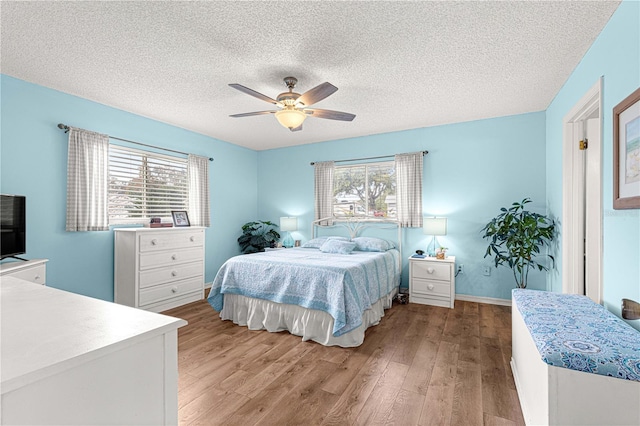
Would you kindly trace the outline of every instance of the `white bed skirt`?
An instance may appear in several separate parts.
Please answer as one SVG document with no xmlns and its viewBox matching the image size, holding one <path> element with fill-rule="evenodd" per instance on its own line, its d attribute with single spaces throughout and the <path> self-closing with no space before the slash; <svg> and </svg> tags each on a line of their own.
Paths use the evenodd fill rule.
<svg viewBox="0 0 640 426">
<path fill-rule="evenodd" d="M 260 330 L 264 329 L 270 332 L 288 331 L 292 334 L 301 336 L 303 341 L 311 340 L 326 346 L 355 347 L 363 343 L 366 329 L 379 323 L 384 314 L 384 310 L 390 308 L 398 289 L 377 301 L 372 307 L 363 313 L 362 324 L 357 328 L 336 338 L 332 333 L 334 320 L 328 313 L 322 311 L 304 308 L 299 306 L 272 302 L 267 300 L 250 298 L 245 296 L 230 294 L 224 294 L 224 305 L 219 317 L 224 320 L 230 320 L 241 326 L 246 326 L 251 330 Z"/>
</svg>

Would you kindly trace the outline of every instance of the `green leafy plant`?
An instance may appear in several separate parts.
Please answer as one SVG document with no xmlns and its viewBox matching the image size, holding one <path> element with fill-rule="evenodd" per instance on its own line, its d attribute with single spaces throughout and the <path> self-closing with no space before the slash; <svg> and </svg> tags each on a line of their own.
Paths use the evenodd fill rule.
<svg viewBox="0 0 640 426">
<path fill-rule="evenodd" d="M 550 244 L 554 237 L 555 224 L 553 220 L 543 215 L 525 210 L 525 205 L 531 202 L 528 197 L 519 202 L 514 202 L 511 208 L 501 208 L 501 213 L 490 221 L 482 230 L 484 233 L 483 238 L 489 239 L 490 242 L 484 257 L 493 256 L 496 268 L 500 265 L 511 267 L 518 288 L 526 288 L 529 270 L 536 268 L 540 271 L 550 269 L 544 264 L 538 262 L 542 246 Z M 548 254 L 544 256 L 554 261 L 554 257 Z"/>
<path fill-rule="evenodd" d="M 260 252 L 264 252 L 265 247 L 268 247 L 280 239 L 280 234 L 274 229 L 279 226 L 269 221 L 252 221 L 254 222 L 249 222 L 242 226 L 243 233 L 237 240 L 243 253 L 246 254 Z"/>
</svg>

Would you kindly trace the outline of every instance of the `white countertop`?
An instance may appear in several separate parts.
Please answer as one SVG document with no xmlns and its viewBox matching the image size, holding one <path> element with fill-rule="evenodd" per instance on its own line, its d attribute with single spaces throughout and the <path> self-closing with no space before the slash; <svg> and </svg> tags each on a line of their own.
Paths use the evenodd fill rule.
<svg viewBox="0 0 640 426">
<path fill-rule="evenodd" d="M 3 277 L 0 282 L 1 380 L 0 386 L 3 394 L 23 386 L 146 339 L 174 330 L 187 324 L 184 320 L 128 307 L 32 283 L 11 277 Z"/>
</svg>

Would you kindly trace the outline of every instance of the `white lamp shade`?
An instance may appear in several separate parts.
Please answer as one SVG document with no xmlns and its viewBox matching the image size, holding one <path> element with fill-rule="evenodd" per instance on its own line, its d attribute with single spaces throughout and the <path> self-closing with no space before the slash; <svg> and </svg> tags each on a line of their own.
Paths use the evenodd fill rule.
<svg viewBox="0 0 640 426">
<path fill-rule="evenodd" d="M 297 217 L 281 217 L 280 220 L 280 230 L 283 231 L 297 231 Z"/>
<path fill-rule="evenodd" d="M 437 236 L 442 235 L 447 235 L 447 219 L 443 217 L 438 218 L 436 217 L 429 217 L 423 219 L 423 230 L 424 234 Z"/>
<path fill-rule="evenodd" d="M 281 125 L 287 128 L 291 129 L 299 127 L 303 123 L 306 118 L 306 114 L 300 110 L 294 109 L 284 109 L 276 112 L 275 114 L 276 118 Z"/>
</svg>

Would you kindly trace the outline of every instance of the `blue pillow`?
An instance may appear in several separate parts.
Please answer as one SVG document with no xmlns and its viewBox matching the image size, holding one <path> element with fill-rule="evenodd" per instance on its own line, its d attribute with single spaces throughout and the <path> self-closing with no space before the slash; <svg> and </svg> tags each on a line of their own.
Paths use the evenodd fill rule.
<svg viewBox="0 0 640 426">
<path fill-rule="evenodd" d="M 306 242 L 301 246 L 304 248 L 315 248 L 319 249 L 328 239 L 333 239 L 345 241 L 348 241 L 348 238 L 344 237 L 331 236 L 327 236 L 325 237 L 321 237 L 315 238 Z"/>
<path fill-rule="evenodd" d="M 378 252 L 383 252 L 397 247 L 395 245 L 393 242 L 379 238 L 371 237 L 357 237 L 352 240 L 355 242 L 356 246 L 355 250 L 359 251 Z"/>
<path fill-rule="evenodd" d="M 325 243 L 320 247 L 320 251 L 327 253 L 346 254 L 350 254 L 354 249 L 356 245 L 354 242 L 330 238 L 325 241 Z"/>
</svg>

